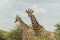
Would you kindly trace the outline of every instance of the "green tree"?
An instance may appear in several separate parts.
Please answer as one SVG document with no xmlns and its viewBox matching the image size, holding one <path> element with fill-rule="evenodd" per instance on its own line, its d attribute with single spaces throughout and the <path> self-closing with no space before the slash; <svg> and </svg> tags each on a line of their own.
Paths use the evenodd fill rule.
<svg viewBox="0 0 60 40">
<path fill-rule="evenodd" d="M 60 23 L 59 23 L 54 26 L 57 28 L 56 31 L 57 36 L 57 40 L 60 40 Z"/>
<path fill-rule="evenodd" d="M 22 36 L 23 32 L 22 34 L 23 31 L 21 26 L 20 25 L 16 25 L 16 28 L 15 29 L 10 31 L 7 36 L 7 40 L 22 40 Z"/>
<path fill-rule="evenodd" d="M 59 23 L 54 26 L 57 28 L 56 31 L 57 34 L 60 35 L 60 23 Z"/>
<path fill-rule="evenodd" d="M 7 32 L 6 31 L 0 30 L 0 40 L 5 39 L 5 36 Z"/>
</svg>

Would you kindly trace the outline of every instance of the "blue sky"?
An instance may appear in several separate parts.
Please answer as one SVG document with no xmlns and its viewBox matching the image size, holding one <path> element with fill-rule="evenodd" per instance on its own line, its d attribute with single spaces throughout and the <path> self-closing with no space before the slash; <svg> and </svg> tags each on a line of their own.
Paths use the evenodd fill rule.
<svg viewBox="0 0 60 40">
<path fill-rule="evenodd" d="M 60 18 L 59 17 L 60 17 L 60 0 L 0 0 L 0 29 L 5 30 L 7 31 L 11 29 L 13 29 L 16 24 L 16 23 L 13 22 L 15 21 L 15 16 L 18 14 L 26 24 L 28 24 L 28 25 L 31 24 L 31 22 L 26 12 L 25 12 L 26 9 L 31 8 L 34 10 L 34 13 L 33 13 L 35 16 L 37 20 L 42 25 L 43 25 L 45 29 L 50 31 L 54 31 L 55 28 L 54 25 L 60 22 Z M 29 22 L 29 23 L 28 23 Z"/>
</svg>

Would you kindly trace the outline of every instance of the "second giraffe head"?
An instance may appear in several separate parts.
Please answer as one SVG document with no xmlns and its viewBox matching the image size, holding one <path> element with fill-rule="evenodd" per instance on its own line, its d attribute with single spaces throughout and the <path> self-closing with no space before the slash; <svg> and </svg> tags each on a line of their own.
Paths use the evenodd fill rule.
<svg viewBox="0 0 60 40">
<path fill-rule="evenodd" d="M 19 15 L 16 15 L 16 17 L 15 24 L 18 20 L 19 19 L 20 19 Z"/>
</svg>

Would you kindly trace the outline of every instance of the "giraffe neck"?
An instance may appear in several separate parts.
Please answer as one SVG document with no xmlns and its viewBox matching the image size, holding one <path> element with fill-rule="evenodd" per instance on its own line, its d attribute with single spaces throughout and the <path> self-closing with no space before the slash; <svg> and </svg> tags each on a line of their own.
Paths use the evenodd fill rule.
<svg viewBox="0 0 60 40">
<path fill-rule="evenodd" d="M 41 36 L 40 32 L 45 29 L 43 27 L 43 26 L 40 25 L 37 21 L 34 15 L 32 14 L 30 17 L 32 24 L 33 28 L 35 32 L 36 36 L 38 36 L 38 39 L 40 35 Z"/>
<path fill-rule="evenodd" d="M 44 27 L 38 23 L 34 15 L 32 14 L 30 17 L 32 24 L 33 28 L 36 28 L 34 27 L 39 28 L 37 27 L 44 29 Z"/>
<path fill-rule="evenodd" d="M 19 17 L 17 18 L 19 22 L 23 28 L 23 29 L 28 30 L 29 28 L 29 26 L 23 22 L 21 18 Z"/>
</svg>

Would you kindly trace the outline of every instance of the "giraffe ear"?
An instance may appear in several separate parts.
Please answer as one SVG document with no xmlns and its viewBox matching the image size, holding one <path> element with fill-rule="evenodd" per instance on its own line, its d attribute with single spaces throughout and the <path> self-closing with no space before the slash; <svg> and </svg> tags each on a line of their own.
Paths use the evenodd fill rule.
<svg viewBox="0 0 60 40">
<path fill-rule="evenodd" d="M 32 13 L 34 12 L 33 10 Z"/>
<path fill-rule="evenodd" d="M 27 9 L 26 12 L 27 13 L 29 13 Z"/>
</svg>

